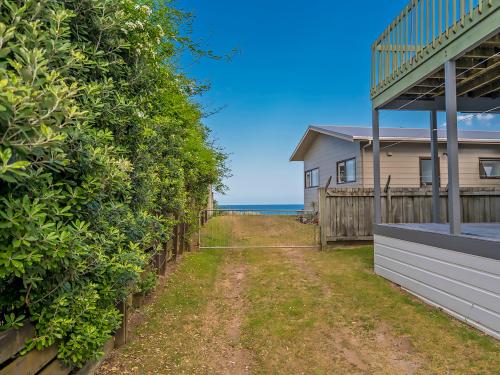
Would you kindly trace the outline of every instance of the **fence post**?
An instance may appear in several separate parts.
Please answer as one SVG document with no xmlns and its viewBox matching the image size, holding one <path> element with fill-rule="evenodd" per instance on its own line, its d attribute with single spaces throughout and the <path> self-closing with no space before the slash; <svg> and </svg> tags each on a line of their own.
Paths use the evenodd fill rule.
<svg viewBox="0 0 500 375">
<path fill-rule="evenodd" d="M 153 258 L 153 261 L 156 274 L 159 275 L 161 274 L 161 269 L 162 263 L 161 265 L 162 260 L 162 256 L 163 250 L 161 251 L 156 251 L 156 252 Z"/>
<path fill-rule="evenodd" d="M 196 246 L 198 250 L 200 250 L 201 242 L 201 230 L 205 223 L 204 220 L 204 213 L 202 210 L 199 215 L 199 224 L 197 229 L 196 238 L 197 244 Z"/>
<path fill-rule="evenodd" d="M 318 188 L 319 196 L 319 216 L 320 236 L 320 240 L 321 248 L 322 250 L 326 248 L 327 244 L 326 231 L 327 220 L 326 219 L 326 189 L 322 188 L 320 188 L 319 190 Z"/>
<path fill-rule="evenodd" d="M 118 304 L 118 309 L 122 316 L 122 321 L 120 326 L 115 335 L 115 342 L 114 344 L 115 348 L 121 347 L 127 343 L 128 329 L 129 305 L 128 297 Z"/>
<path fill-rule="evenodd" d="M 173 239 L 172 237 L 173 243 L 173 255 L 174 261 L 176 261 L 178 257 L 179 253 L 179 225 L 177 224 L 174 228 Z"/>
<path fill-rule="evenodd" d="M 386 223 L 392 223 L 394 222 L 392 206 L 392 201 L 391 188 L 389 187 L 387 187 L 386 194 Z"/>
<path fill-rule="evenodd" d="M 163 254 L 162 258 L 162 262 L 160 265 L 159 273 L 162 277 L 163 276 L 165 275 L 167 259 L 168 259 L 168 243 L 169 242 L 165 243 L 162 253 Z"/>
<path fill-rule="evenodd" d="M 189 226 L 186 222 L 184 225 L 184 239 L 185 249 L 187 252 L 191 252 L 192 251 L 191 244 L 191 237 L 186 234 L 189 234 Z"/>
<path fill-rule="evenodd" d="M 185 223 L 182 222 L 179 227 L 180 231 L 179 236 L 179 250 L 181 255 L 184 253 L 185 249 Z"/>
</svg>

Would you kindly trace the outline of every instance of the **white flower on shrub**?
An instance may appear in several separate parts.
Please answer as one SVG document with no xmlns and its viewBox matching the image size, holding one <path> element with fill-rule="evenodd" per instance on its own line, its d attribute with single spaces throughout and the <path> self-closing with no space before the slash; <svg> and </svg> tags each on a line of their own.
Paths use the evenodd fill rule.
<svg viewBox="0 0 500 375">
<path fill-rule="evenodd" d="M 128 30 L 142 29 L 144 28 L 144 24 L 140 21 L 130 22 L 132 21 L 127 21 L 125 24 L 126 28 L 130 29 Z"/>
<path fill-rule="evenodd" d="M 141 11 L 147 15 L 150 16 L 152 13 L 152 11 L 150 7 L 146 5 L 135 5 L 134 8 Z"/>
</svg>

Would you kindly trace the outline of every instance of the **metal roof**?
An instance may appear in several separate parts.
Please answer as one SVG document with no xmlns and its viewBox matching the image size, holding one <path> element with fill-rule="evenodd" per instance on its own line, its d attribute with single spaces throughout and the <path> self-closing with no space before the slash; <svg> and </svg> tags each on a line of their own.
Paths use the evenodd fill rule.
<svg viewBox="0 0 500 375">
<path fill-rule="evenodd" d="M 358 141 L 372 141 L 372 128 L 368 127 L 350 126 L 310 126 L 302 138 L 292 155 L 289 161 L 303 161 L 305 153 L 318 134 L 324 134 L 351 142 Z M 430 133 L 429 129 L 421 128 L 380 128 L 380 140 L 383 142 L 430 142 Z M 481 143 L 500 144 L 500 131 L 468 131 L 460 130 L 458 135 L 460 143 Z M 438 138 L 440 142 L 446 142 L 446 129 L 438 129 Z"/>
</svg>

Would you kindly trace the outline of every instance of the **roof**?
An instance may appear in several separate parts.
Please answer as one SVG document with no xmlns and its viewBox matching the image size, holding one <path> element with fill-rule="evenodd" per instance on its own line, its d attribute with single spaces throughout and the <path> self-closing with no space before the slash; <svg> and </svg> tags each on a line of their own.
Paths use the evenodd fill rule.
<svg viewBox="0 0 500 375">
<path fill-rule="evenodd" d="M 312 143 L 320 133 L 351 142 L 360 141 L 372 141 L 372 128 L 368 127 L 348 126 L 310 126 L 307 130 L 291 156 L 290 161 L 303 161 L 305 154 Z M 430 142 L 430 130 L 422 128 L 380 128 L 380 142 Z M 461 130 L 458 135 L 460 143 L 493 144 L 500 144 L 500 131 L 465 131 Z M 439 142 L 446 142 L 446 129 L 438 129 L 438 138 Z"/>
</svg>

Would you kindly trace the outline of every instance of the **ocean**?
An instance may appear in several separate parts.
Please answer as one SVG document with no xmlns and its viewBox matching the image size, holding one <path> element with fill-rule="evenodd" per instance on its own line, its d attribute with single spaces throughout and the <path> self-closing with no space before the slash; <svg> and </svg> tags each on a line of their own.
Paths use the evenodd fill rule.
<svg viewBox="0 0 500 375">
<path fill-rule="evenodd" d="M 289 213 L 286 211 L 297 211 L 304 210 L 304 204 L 269 204 L 267 205 L 219 205 L 218 208 L 225 210 L 246 210 L 251 211 L 258 212 L 265 215 L 280 214 L 284 214 Z M 294 215 L 294 212 L 289 212 L 290 214 Z M 281 211 L 283 212 L 276 212 Z"/>
</svg>

